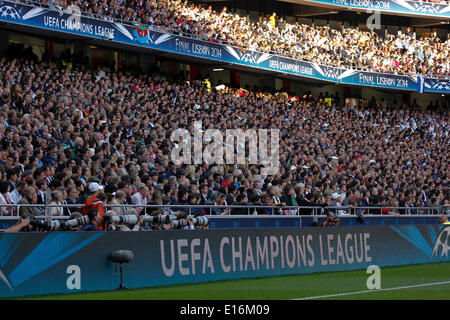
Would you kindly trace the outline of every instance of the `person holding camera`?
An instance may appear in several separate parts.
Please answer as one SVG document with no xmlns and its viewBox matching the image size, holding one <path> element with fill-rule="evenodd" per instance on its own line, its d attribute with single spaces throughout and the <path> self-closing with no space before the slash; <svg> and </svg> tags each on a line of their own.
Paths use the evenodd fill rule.
<svg viewBox="0 0 450 320">
<path fill-rule="evenodd" d="M 33 226 L 31 223 L 30 225 L 31 217 L 27 215 L 24 215 L 19 219 L 17 223 L 5 230 L 4 233 L 11 233 L 24 232 L 28 232 L 33 230 Z"/>
<path fill-rule="evenodd" d="M 87 213 L 87 215 L 89 219 L 89 223 L 80 228 L 79 231 L 101 231 L 100 227 L 101 227 L 102 222 L 102 218 L 98 211 L 94 209 L 89 209 Z"/>
<path fill-rule="evenodd" d="M 327 217 L 325 221 L 323 222 L 322 226 L 325 227 L 331 227 L 338 226 L 340 221 L 338 216 L 337 218 L 332 210 L 327 212 Z"/>
</svg>

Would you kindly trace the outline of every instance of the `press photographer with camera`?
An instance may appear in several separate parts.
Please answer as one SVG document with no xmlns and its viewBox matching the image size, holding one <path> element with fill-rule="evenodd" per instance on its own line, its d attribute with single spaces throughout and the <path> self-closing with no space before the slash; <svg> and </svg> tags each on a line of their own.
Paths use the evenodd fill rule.
<svg viewBox="0 0 450 320">
<path fill-rule="evenodd" d="M 31 217 L 26 215 L 20 218 L 17 223 L 5 230 L 4 233 L 10 233 L 25 232 L 32 231 L 33 227 L 30 223 L 31 219 Z"/>
<path fill-rule="evenodd" d="M 144 217 L 135 215 L 120 215 L 116 212 L 112 210 L 108 210 L 105 214 L 104 221 L 104 230 L 107 231 L 143 231 L 144 229 L 140 227 L 144 225 Z"/>
<path fill-rule="evenodd" d="M 207 228 L 209 223 L 207 216 L 199 216 L 193 217 L 188 215 L 183 211 L 178 211 L 175 216 L 171 219 L 169 223 L 163 224 L 161 230 L 191 230 Z"/>
<path fill-rule="evenodd" d="M 339 217 L 336 217 L 333 211 L 328 211 L 326 217 L 327 217 L 325 221 L 323 222 L 322 226 L 325 227 L 331 227 L 338 226 L 340 222 Z"/>
<path fill-rule="evenodd" d="M 101 226 L 102 222 L 102 218 L 98 211 L 94 209 L 89 209 L 87 213 L 87 216 L 89 220 L 88 224 L 85 225 L 78 230 L 79 231 L 102 231 L 98 228 Z"/>
<path fill-rule="evenodd" d="M 28 214 L 23 214 L 19 219 L 16 224 L 13 225 L 4 231 L 4 233 L 28 232 L 45 232 L 50 231 L 50 228 L 48 223 L 42 219 L 38 219 Z"/>
</svg>

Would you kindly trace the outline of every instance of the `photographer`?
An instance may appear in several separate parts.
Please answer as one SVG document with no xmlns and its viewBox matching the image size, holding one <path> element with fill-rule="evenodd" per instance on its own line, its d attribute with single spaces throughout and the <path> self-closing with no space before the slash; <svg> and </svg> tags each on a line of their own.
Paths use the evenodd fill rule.
<svg viewBox="0 0 450 320">
<path fill-rule="evenodd" d="M 89 223 L 80 228 L 78 231 L 102 231 L 98 228 L 101 226 L 102 222 L 102 218 L 98 211 L 94 209 L 88 209 L 90 210 L 86 213 L 89 219 Z"/>
<path fill-rule="evenodd" d="M 340 221 L 338 217 L 336 217 L 333 211 L 328 211 L 327 213 L 327 217 L 325 221 L 323 222 L 322 226 L 325 227 L 331 227 L 338 226 Z"/>
<path fill-rule="evenodd" d="M 28 232 L 33 230 L 33 226 L 30 223 L 31 217 L 27 215 L 25 215 L 21 217 L 16 224 L 10 227 L 3 232 L 6 233 L 11 233 L 24 232 Z"/>
<path fill-rule="evenodd" d="M 180 229 L 185 230 L 195 230 L 194 222 L 188 215 L 188 214 L 183 211 L 178 211 L 177 214 L 177 220 L 184 220 L 183 226 L 180 226 Z"/>
<path fill-rule="evenodd" d="M 166 224 L 162 224 L 161 230 L 192 230 L 208 228 L 208 218 L 205 216 L 200 216 L 192 218 L 183 211 L 178 211 L 176 214 L 176 219 Z"/>
<path fill-rule="evenodd" d="M 110 210 L 105 213 L 105 220 L 104 218 L 105 223 L 104 230 L 107 231 L 140 231 L 142 230 L 141 226 L 143 226 L 144 222 L 143 217 L 142 215 L 138 217 L 136 224 L 118 223 L 113 222 L 113 218 L 111 217 L 119 216 L 116 211 Z M 124 217 L 126 216 L 121 216 Z"/>
<path fill-rule="evenodd" d="M 69 216 L 68 220 L 72 220 L 81 218 L 83 217 L 81 213 L 79 212 L 74 212 Z M 83 226 L 81 225 L 76 225 L 78 226 L 70 227 L 69 227 L 68 231 L 79 231 L 79 229 Z"/>
</svg>

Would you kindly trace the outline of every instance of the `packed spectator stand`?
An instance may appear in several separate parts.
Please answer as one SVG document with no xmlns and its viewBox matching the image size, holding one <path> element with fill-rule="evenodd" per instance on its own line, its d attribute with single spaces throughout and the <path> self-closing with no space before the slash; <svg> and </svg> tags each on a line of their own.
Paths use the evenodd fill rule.
<svg viewBox="0 0 450 320">
<path fill-rule="evenodd" d="M 186 205 L 218 206 L 212 211 L 195 207 L 194 216 L 209 214 L 245 214 L 248 210 L 224 209 L 220 205 L 273 206 L 275 210 L 258 209 L 258 214 L 291 214 L 283 206 L 317 206 L 340 207 L 377 206 L 381 210 L 366 210 L 363 214 L 422 214 L 427 207 L 448 207 L 448 106 L 432 102 L 427 106 L 391 104 L 381 100 L 358 98 L 344 100 L 338 96 L 326 93 L 314 98 L 309 92 L 300 97 L 289 97 L 285 92 L 262 92 L 224 86 L 208 89 L 201 82 L 190 83 L 182 76 L 172 84 L 157 70 L 149 74 L 121 71 L 115 72 L 106 67 L 91 71 L 81 55 L 68 55 L 61 59 L 47 59 L 46 54 L 40 62 L 30 51 L 12 46 L 9 56 L 0 59 L 0 119 L 1 157 L 0 168 L 2 175 L 0 204 L 78 204 L 80 209 L 24 207 L 20 213 L 35 217 L 41 215 L 68 216 L 81 210 L 93 181 L 105 187 L 97 195 L 104 204 L 117 205 L 116 213 L 121 214 L 120 205 L 179 205 L 178 212 Z M 180 165 L 171 161 L 170 153 L 175 144 L 169 138 L 176 128 L 192 128 L 194 121 L 202 121 L 203 128 L 224 130 L 230 128 L 280 129 L 280 173 L 273 176 L 262 176 L 259 165 Z M 172 209 L 161 208 L 145 211 L 151 215 L 169 214 Z M 412 207 L 415 212 L 388 210 L 383 207 Z M 10 208 L 2 207 L 1 215 L 18 214 Z M 142 209 L 133 208 L 138 215 Z"/>
<path fill-rule="evenodd" d="M 114 21 L 147 27 L 223 44 L 227 44 L 242 48 L 308 61 L 345 68 L 359 69 L 376 72 L 445 78 L 450 75 L 450 63 L 449 57 L 450 39 L 440 39 L 435 32 L 428 36 L 418 36 L 409 27 L 407 33 L 389 34 L 380 34 L 375 30 L 365 31 L 350 27 L 337 30 L 327 26 L 309 26 L 305 24 L 288 22 L 274 13 L 269 18 L 262 17 L 261 21 L 250 21 L 248 18 L 229 12 L 225 6 L 219 13 L 210 7 L 178 0 L 117 1 L 113 0 L 97 1 L 81 1 L 45 0 L 38 3 L 54 9 L 67 8 L 72 5 L 78 6 L 83 14 L 94 16 L 99 19 Z"/>
</svg>

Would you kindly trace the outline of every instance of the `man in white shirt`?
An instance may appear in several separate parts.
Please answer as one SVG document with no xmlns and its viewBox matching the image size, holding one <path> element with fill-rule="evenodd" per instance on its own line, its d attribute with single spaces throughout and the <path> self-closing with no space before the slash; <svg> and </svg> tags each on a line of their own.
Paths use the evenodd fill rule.
<svg viewBox="0 0 450 320">
<path fill-rule="evenodd" d="M 137 192 L 131 196 L 132 204 L 135 205 L 147 205 L 148 201 L 149 192 L 149 188 L 144 184 L 141 184 Z M 140 214 L 144 208 L 145 207 L 135 207 L 136 211 Z"/>
</svg>

